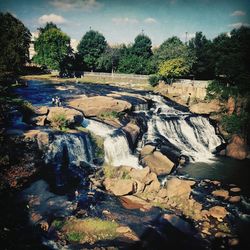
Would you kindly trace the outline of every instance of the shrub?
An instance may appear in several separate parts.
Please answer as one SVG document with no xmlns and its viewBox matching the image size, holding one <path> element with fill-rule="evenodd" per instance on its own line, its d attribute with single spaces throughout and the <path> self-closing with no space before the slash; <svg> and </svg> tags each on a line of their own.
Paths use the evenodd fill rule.
<svg viewBox="0 0 250 250">
<path fill-rule="evenodd" d="M 224 115 L 222 119 L 222 124 L 225 130 L 230 133 L 232 134 L 236 133 L 240 134 L 244 134 L 250 117 L 248 113 L 244 112 L 239 115 L 235 114 L 230 115 Z"/>
<path fill-rule="evenodd" d="M 149 81 L 150 85 L 154 87 L 158 85 L 160 78 L 158 75 L 152 75 L 149 77 Z"/>
<path fill-rule="evenodd" d="M 67 130 L 67 122 L 65 114 L 59 113 L 60 114 L 56 114 L 52 117 L 51 121 L 51 125 L 54 127 L 59 129 L 63 131 Z"/>
</svg>

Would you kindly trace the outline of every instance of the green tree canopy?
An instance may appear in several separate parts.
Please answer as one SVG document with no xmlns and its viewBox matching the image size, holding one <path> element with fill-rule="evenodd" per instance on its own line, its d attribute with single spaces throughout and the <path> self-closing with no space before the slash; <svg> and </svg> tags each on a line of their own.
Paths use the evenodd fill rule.
<svg viewBox="0 0 250 250">
<path fill-rule="evenodd" d="M 164 62 L 160 64 L 159 70 L 158 74 L 163 77 L 173 79 L 173 78 L 177 78 L 183 76 L 184 76 L 189 73 L 190 68 L 185 59 L 180 57 L 180 58 L 171 59 Z"/>
<path fill-rule="evenodd" d="M 23 23 L 9 13 L 0 13 L 0 68 L 0 72 L 17 72 L 21 70 L 23 66 L 29 59 L 29 47 L 31 38 L 31 34 L 29 30 L 25 27 Z"/>
<path fill-rule="evenodd" d="M 64 33 L 58 28 L 54 25 L 50 24 L 46 24 L 45 28 L 40 29 L 40 33 L 38 38 L 35 40 L 34 47 L 37 54 L 34 56 L 33 61 L 39 65 L 43 65 L 51 69 L 56 70 L 60 70 L 60 66 L 65 59 L 72 54 L 72 50 L 70 46 L 70 37 Z"/>
<path fill-rule="evenodd" d="M 142 57 L 146 59 L 147 59 L 152 56 L 153 53 L 152 52 L 151 47 L 152 49 L 152 44 L 151 39 L 147 36 L 143 34 L 140 34 L 135 38 L 134 43 L 131 48 L 131 53 L 137 56 Z"/>
<path fill-rule="evenodd" d="M 192 67 L 192 72 L 196 78 L 201 79 L 212 79 L 214 76 L 214 63 L 212 55 L 212 45 L 211 41 L 206 38 L 202 33 L 203 32 L 196 32 L 195 37 L 190 40 L 189 43 L 189 47 L 194 54 L 196 59 Z"/>
<path fill-rule="evenodd" d="M 90 30 L 83 36 L 77 48 L 79 53 L 82 57 L 88 69 L 93 70 L 97 68 L 98 63 L 98 59 L 106 49 L 107 47 L 107 43 L 104 36 L 100 33 L 98 31 Z"/>
</svg>

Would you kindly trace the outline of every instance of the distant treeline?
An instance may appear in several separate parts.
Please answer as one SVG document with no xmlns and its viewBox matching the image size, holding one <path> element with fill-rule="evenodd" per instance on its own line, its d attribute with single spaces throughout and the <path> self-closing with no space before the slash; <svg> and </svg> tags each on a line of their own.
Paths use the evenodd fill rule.
<svg viewBox="0 0 250 250">
<path fill-rule="evenodd" d="M 74 52 L 70 45 L 70 37 L 53 23 L 48 23 L 43 27 L 39 28 L 39 37 L 34 41 L 34 46 L 36 53 L 32 61 L 37 64 L 52 70 L 59 70 L 62 74 L 66 75 L 73 71 L 93 71 L 126 73 L 145 74 L 154 74 L 157 76 L 173 79 L 171 78 L 185 77 L 199 79 L 214 79 L 219 77 L 230 83 L 235 83 L 244 85 L 248 83 L 250 78 L 250 28 L 246 27 L 242 27 L 233 30 L 228 34 L 224 33 L 219 35 L 212 40 L 207 39 L 205 35 L 201 32 L 196 32 L 195 37 L 184 44 L 177 36 L 166 39 L 157 49 L 152 49 L 152 43 L 150 38 L 146 35 L 142 33 L 137 35 L 133 43 L 129 45 L 122 44 L 114 47 L 109 46 L 104 36 L 97 31 L 90 30 L 84 34 L 77 47 L 77 52 Z M 29 30 L 17 19 L 8 13 L 0 13 L 0 30 L 1 34 L 0 45 L 1 50 L 0 59 L 0 71 L 19 71 L 28 59 L 28 52 L 31 36 Z"/>
</svg>

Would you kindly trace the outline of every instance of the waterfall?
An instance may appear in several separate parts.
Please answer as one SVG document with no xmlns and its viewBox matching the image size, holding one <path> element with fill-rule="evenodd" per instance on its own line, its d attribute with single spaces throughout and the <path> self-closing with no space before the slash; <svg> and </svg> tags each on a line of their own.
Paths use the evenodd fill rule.
<svg viewBox="0 0 250 250">
<path fill-rule="evenodd" d="M 160 136 L 164 138 L 171 144 L 178 148 L 182 154 L 188 156 L 190 160 L 197 161 L 207 161 L 214 156 L 212 153 L 218 145 L 222 142 L 220 138 L 216 135 L 214 127 L 210 124 L 207 118 L 200 116 L 194 115 L 186 110 L 182 110 L 169 105 L 162 97 L 158 96 L 152 96 L 153 101 L 155 101 L 155 109 L 151 115 L 148 111 L 148 131 L 144 138 L 144 144 L 148 142 L 152 142 Z"/>
<path fill-rule="evenodd" d="M 63 154 L 67 153 L 69 164 L 79 166 L 81 162 L 88 162 L 90 163 L 92 159 L 92 149 L 91 144 L 89 140 L 90 139 L 85 136 L 84 136 L 73 134 L 61 134 L 57 135 L 54 135 L 54 139 L 50 145 L 47 153 L 45 159 L 46 163 L 55 161 L 63 157 Z"/>
<path fill-rule="evenodd" d="M 84 121 L 84 126 L 91 132 L 104 138 L 104 146 L 105 158 L 105 162 L 114 166 L 126 165 L 129 166 L 137 168 L 139 167 L 138 161 L 137 157 L 131 154 L 128 142 L 125 134 L 120 131 L 117 129 L 109 125 L 93 120 L 84 119 L 88 121 Z"/>
</svg>

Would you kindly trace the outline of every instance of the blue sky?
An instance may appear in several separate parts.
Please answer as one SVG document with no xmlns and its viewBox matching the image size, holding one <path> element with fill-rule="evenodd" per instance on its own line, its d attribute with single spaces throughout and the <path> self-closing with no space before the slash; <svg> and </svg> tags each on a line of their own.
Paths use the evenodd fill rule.
<svg viewBox="0 0 250 250">
<path fill-rule="evenodd" d="M 65 32 L 73 39 L 80 40 L 84 33 L 91 28 L 102 32 L 109 44 L 128 43 L 133 42 L 134 38 L 143 30 L 151 38 L 154 45 L 158 45 L 171 36 L 176 35 L 184 40 L 187 31 L 188 37 L 192 37 L 196 31 L 202 31 L 210 39 L 223 32 L 229 32 L 231 29 L 236 28 L 243 24 L 250 27 L 250 0 L 32 0 L 0 0 L 0 10 L 4 12 L 8 11 L 21 20 L 32 32 L 36 31 L 38 27 L 44 26 L 47 21 L 53 21 Z"/>
</svg>

